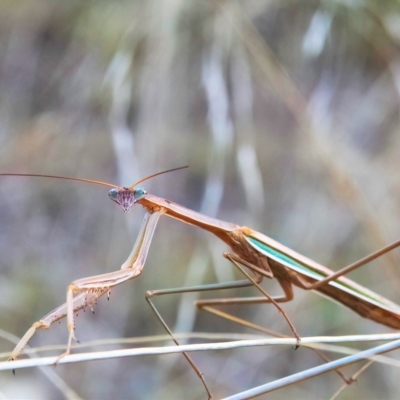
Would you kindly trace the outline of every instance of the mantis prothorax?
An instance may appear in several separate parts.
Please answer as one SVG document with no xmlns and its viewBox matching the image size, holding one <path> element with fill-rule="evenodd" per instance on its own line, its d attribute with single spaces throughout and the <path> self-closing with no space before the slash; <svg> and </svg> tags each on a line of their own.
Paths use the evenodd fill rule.
<svg viewBox="0 0 400 400">
<path fill-rule="evenodd" d="M 343 276 L 349 272 L 364 265 L 400 245 L 398 241 L 340 270 L 335 272 L 290 249 L 270 238 L 249 228 L 209 217 L 162 198 L 152 195 L 136 185 L 155 176 L 187 167 L 181 167 L 155 174 L 145 178 L 128 187 L 120 187 L 100 181 L 49 175 L 4 173 L 0 176 L 25 176 L 64 179 L 112 187 L 108 196 L 127 212 L 136 204 L 142 205 L 147 211 L 135 244 L 128 258 L 122 265 L 120 270 L 77 280 L 68 285 L 66 303 L 50 312 L 28 330 L 13 351 L 9 360 L 15 360 L 37 329 L 48 329 L 51 324 L 66 316 L 69 335 L 67 350 L 61 357 L 70 353 L 72 339 L 76 340 L 74 332 L 74 312 L 93 305 L 99 297 L 109 292 L 111 288 L 136 277 L 142 272 L 157 223 L 162 214 L 210 232 L 226 243 L 232 251 L 222 255 L 233 263 L 246 276 L 245 280 L 184 288 L 151 291 L 147 292 L 146 299 L 162 324 L 174 341 L 178 345 L 171 331 L 151 301 L 152 297 L 163 294 L 236 288 L 255 285 L 263 297 L 200 300 L 195 303 L 198 308 L 217 313 L 214 307 L 220 305 L 273 303 L 284 316 L 298 342 L 300 337 L 284 312 L 277 303 L 293 300 L 293 285 L 306 290 L 314 290 L 350 308 L 361 316 L 395 329 L 400 329 L 400 306 L 375 293 Z M 259 285 L 264 277 L 277 279 L 284 292 L 284 296 L 270 297 Z M 210 398 L 211 396 L 203 376 L 188 355 L 183 353 L 203 383 Z M 240 265 L 244 266 L 251 271 L 251 275 L 244 271 Z"/>
</svg>

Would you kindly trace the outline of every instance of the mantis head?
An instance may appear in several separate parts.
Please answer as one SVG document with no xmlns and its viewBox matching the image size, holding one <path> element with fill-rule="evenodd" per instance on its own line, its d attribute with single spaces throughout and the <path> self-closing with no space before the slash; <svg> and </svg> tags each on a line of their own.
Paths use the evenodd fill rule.
<svg viewBox="0 0 400 400">
<path fill-rule="evenodd" d="M 141 188 L 136 188 L 136 189 L 124 187 L 114 188 L 110 190 L 108 194 L 110 199 L 118 204 L 123 208 L 124 212 L 128 212 L 137 201 L 145 197 L 147 193 L 145 189 Z"/>
</svg>

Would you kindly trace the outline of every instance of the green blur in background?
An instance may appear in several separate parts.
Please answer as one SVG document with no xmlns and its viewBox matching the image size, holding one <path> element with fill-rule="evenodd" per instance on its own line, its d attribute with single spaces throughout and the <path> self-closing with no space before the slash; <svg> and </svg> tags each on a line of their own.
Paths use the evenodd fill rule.
<svg viewBox="0 0 400 400">
<path fill-rule="evenodd" d="M 158 177 L 143 184 L 149 192 L 205 214 L 256 229 L 332 269 L 338 269 L 400 238 L 400 146 L 399 123 L 400 89 L 400 6 L 397 1 L 315 0 L 227 1 L 205 0 L 61 1 L 1 1 L 0 6 L 0 172 L 53 174 L 100 180 L 127 186 L 149 174 L 188 164 L 190 168 Z M 137 206 L 127 215 L 107 198 L 107 188 L 51 179 L 1 177 L 0 186 L 0 329 L 21 337 L 31 324 L 65 301 L 66 287 L 72 280 L 118 270 L 131 251 L 145 211 Z M 242 279 L 220 254 L 227 248 L 205 232 L 164 217 L 160 222 L 142 275 L 112 290 L 110 301 L 101 298 L 93 313 L 79 313 L 75 332 L 81 343 L 103 339 L 165 334 L 144 298 L 147 290 Z M 80 398 L 91 399 L 205 399 L 204 387 L 181 355 L 128 358 L 60 366 L 55 371 Z M 265 347 L 193 354 L 193 358 L 204 375 L 216 399 L 221 398 L 320 364 L 320 359 L 306 348 Z M 295 300 L 283 306 L 301 336 L 362 334 L 392 331 L 314 294 L 295 289 Z M 174 332 L 218 332 L 256 334 L 252 330 L 195 310 L 193 304 L 197 294 L 165 296 L 154 301 Z M 67 397 L 37 368 L 0 373 L 0 394 L 10 399 L 61 399 Z M 352 279 L 400 304 L 399 251 L 349 275 Z M 374 364 L 340 398 L 397 398 L 400 373 L 397 368 Z M 328 399 L 343 383 L 333 372 L 269 394 L 268 399 Z M 261 305 L 224 308 L 242 318 L 290 336 L 287 324 L 273 306 Z M 46 331 L 39 331 L 30 343 L 33 347 L 67 343 L 65 320 Z M 198 295 L 202 297 L 249 296 L 259 294 L 253 288 Z M 263 287 L 273 296 L 282 292 L 276 282 L 266 282 Z M 0 351 L 10 352 L 15 345 L 1 336 Z M 98 346 L 90 351 L 125 347 Z M 358 365 L 344 370 L 349 376 Z M 164 345 L 171 342 L 145 344 Z"/>
</svg>

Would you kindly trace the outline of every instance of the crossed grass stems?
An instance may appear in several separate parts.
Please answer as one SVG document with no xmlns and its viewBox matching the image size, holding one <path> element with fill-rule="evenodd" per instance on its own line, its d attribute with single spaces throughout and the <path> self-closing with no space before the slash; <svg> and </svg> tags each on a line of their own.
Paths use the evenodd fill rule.
<svg viewBox="0 0 400 400">
<path fill-rule="evenodd" d="M 361 375 L 374 361 L 391 366 L 400 367 L 400 362 L 394 359 L 378 355 L 400 348 L 400 334 L 377 334 L 375 335 L 360 335 L 329 337 L 302 337 L 302 346 L 308 347 L 322 355 L 327 360 L 325 364 L 273 381 L 267 384 L 238 393 L 225 399 L 247 399 L 282 388 L 325 373 L 334 370 L 342 377 L 344 383 L 331 398 L 335 398 Z M 265 339 L 261 337 L 254 338 L 255 335 L 235 334 L 214 334 L 210 333 L 176 334 L 175 339 L 230 340 L 226 342 L 173 346 L 134 348 L 96 352 L 92 352 L 69 355 L 58 361 L 58 357 L 37 357 L 37 352 L 51 351 L 63 349 L 63 345 L 40 347 L 42 348 L 26 348 L 25 353 L 31 358 L 12 362 L 0 362 L 0 371 L 13 370 L 30 367 L 39 367 L 54 385 L 62 391 L 66 398 L 78 398 L 71 388 L 55 373 L 54 369 L 45 366 L 53 366 L 56 361 L 61 364 L 67 364 L 88 361 L 148 355 L 159 355 L 186 352 L 222 350 L 257 346 L 296 345 L 296 340 L 235 317 L 236 321 L 272 336 L 276 336 L 276 339 Z M 73 345 L 75 349 L 101 345 L 150 343 L 158 341 L 171 340 L 170 335 L 94 341 L 84 344 Z M 329 345 L 325 343 L 342 343 L 347 342 L 358 343 L 376 341 L 390 341 L 386 344 L 374 347 L 365 351 L 360 351 L 350 348 L 334 345 Z M 350 377 L 345 377 L 340 373 L 339 368 L 364 360 L 368 360 L 365 365 Z M 350 354 L 335 361 L 329 361 L 321 352 L 322 350 L 342 354 Z M 20 339 L 0 329 L 0 336 L 16 344 Z M 8 357 L 10 353 L 1 353 L 0 358 Z"/>
</svg>

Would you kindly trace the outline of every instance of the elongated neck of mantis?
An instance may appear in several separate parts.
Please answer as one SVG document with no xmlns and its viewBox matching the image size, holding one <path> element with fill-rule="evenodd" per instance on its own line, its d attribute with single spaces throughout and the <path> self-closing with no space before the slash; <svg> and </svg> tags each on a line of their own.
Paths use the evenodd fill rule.
<svg viewBox="0 0 400 400">
<path fill-rule="evenodd" d="M 154 210 L 164 209 L 166 215 L 179 220 L 188 224 L 194 225 L 211 232 L 219 236 L 224 232 L 229 233 L 240 227 L 235 224 L 223 221 L 213 218 L 204 215 L 172 202 L 168 200 L 154 196 L 150 194 L 146 194 L 144 198 L 137 201 L 140 204 L 150 212 Z"/>
</svg>

